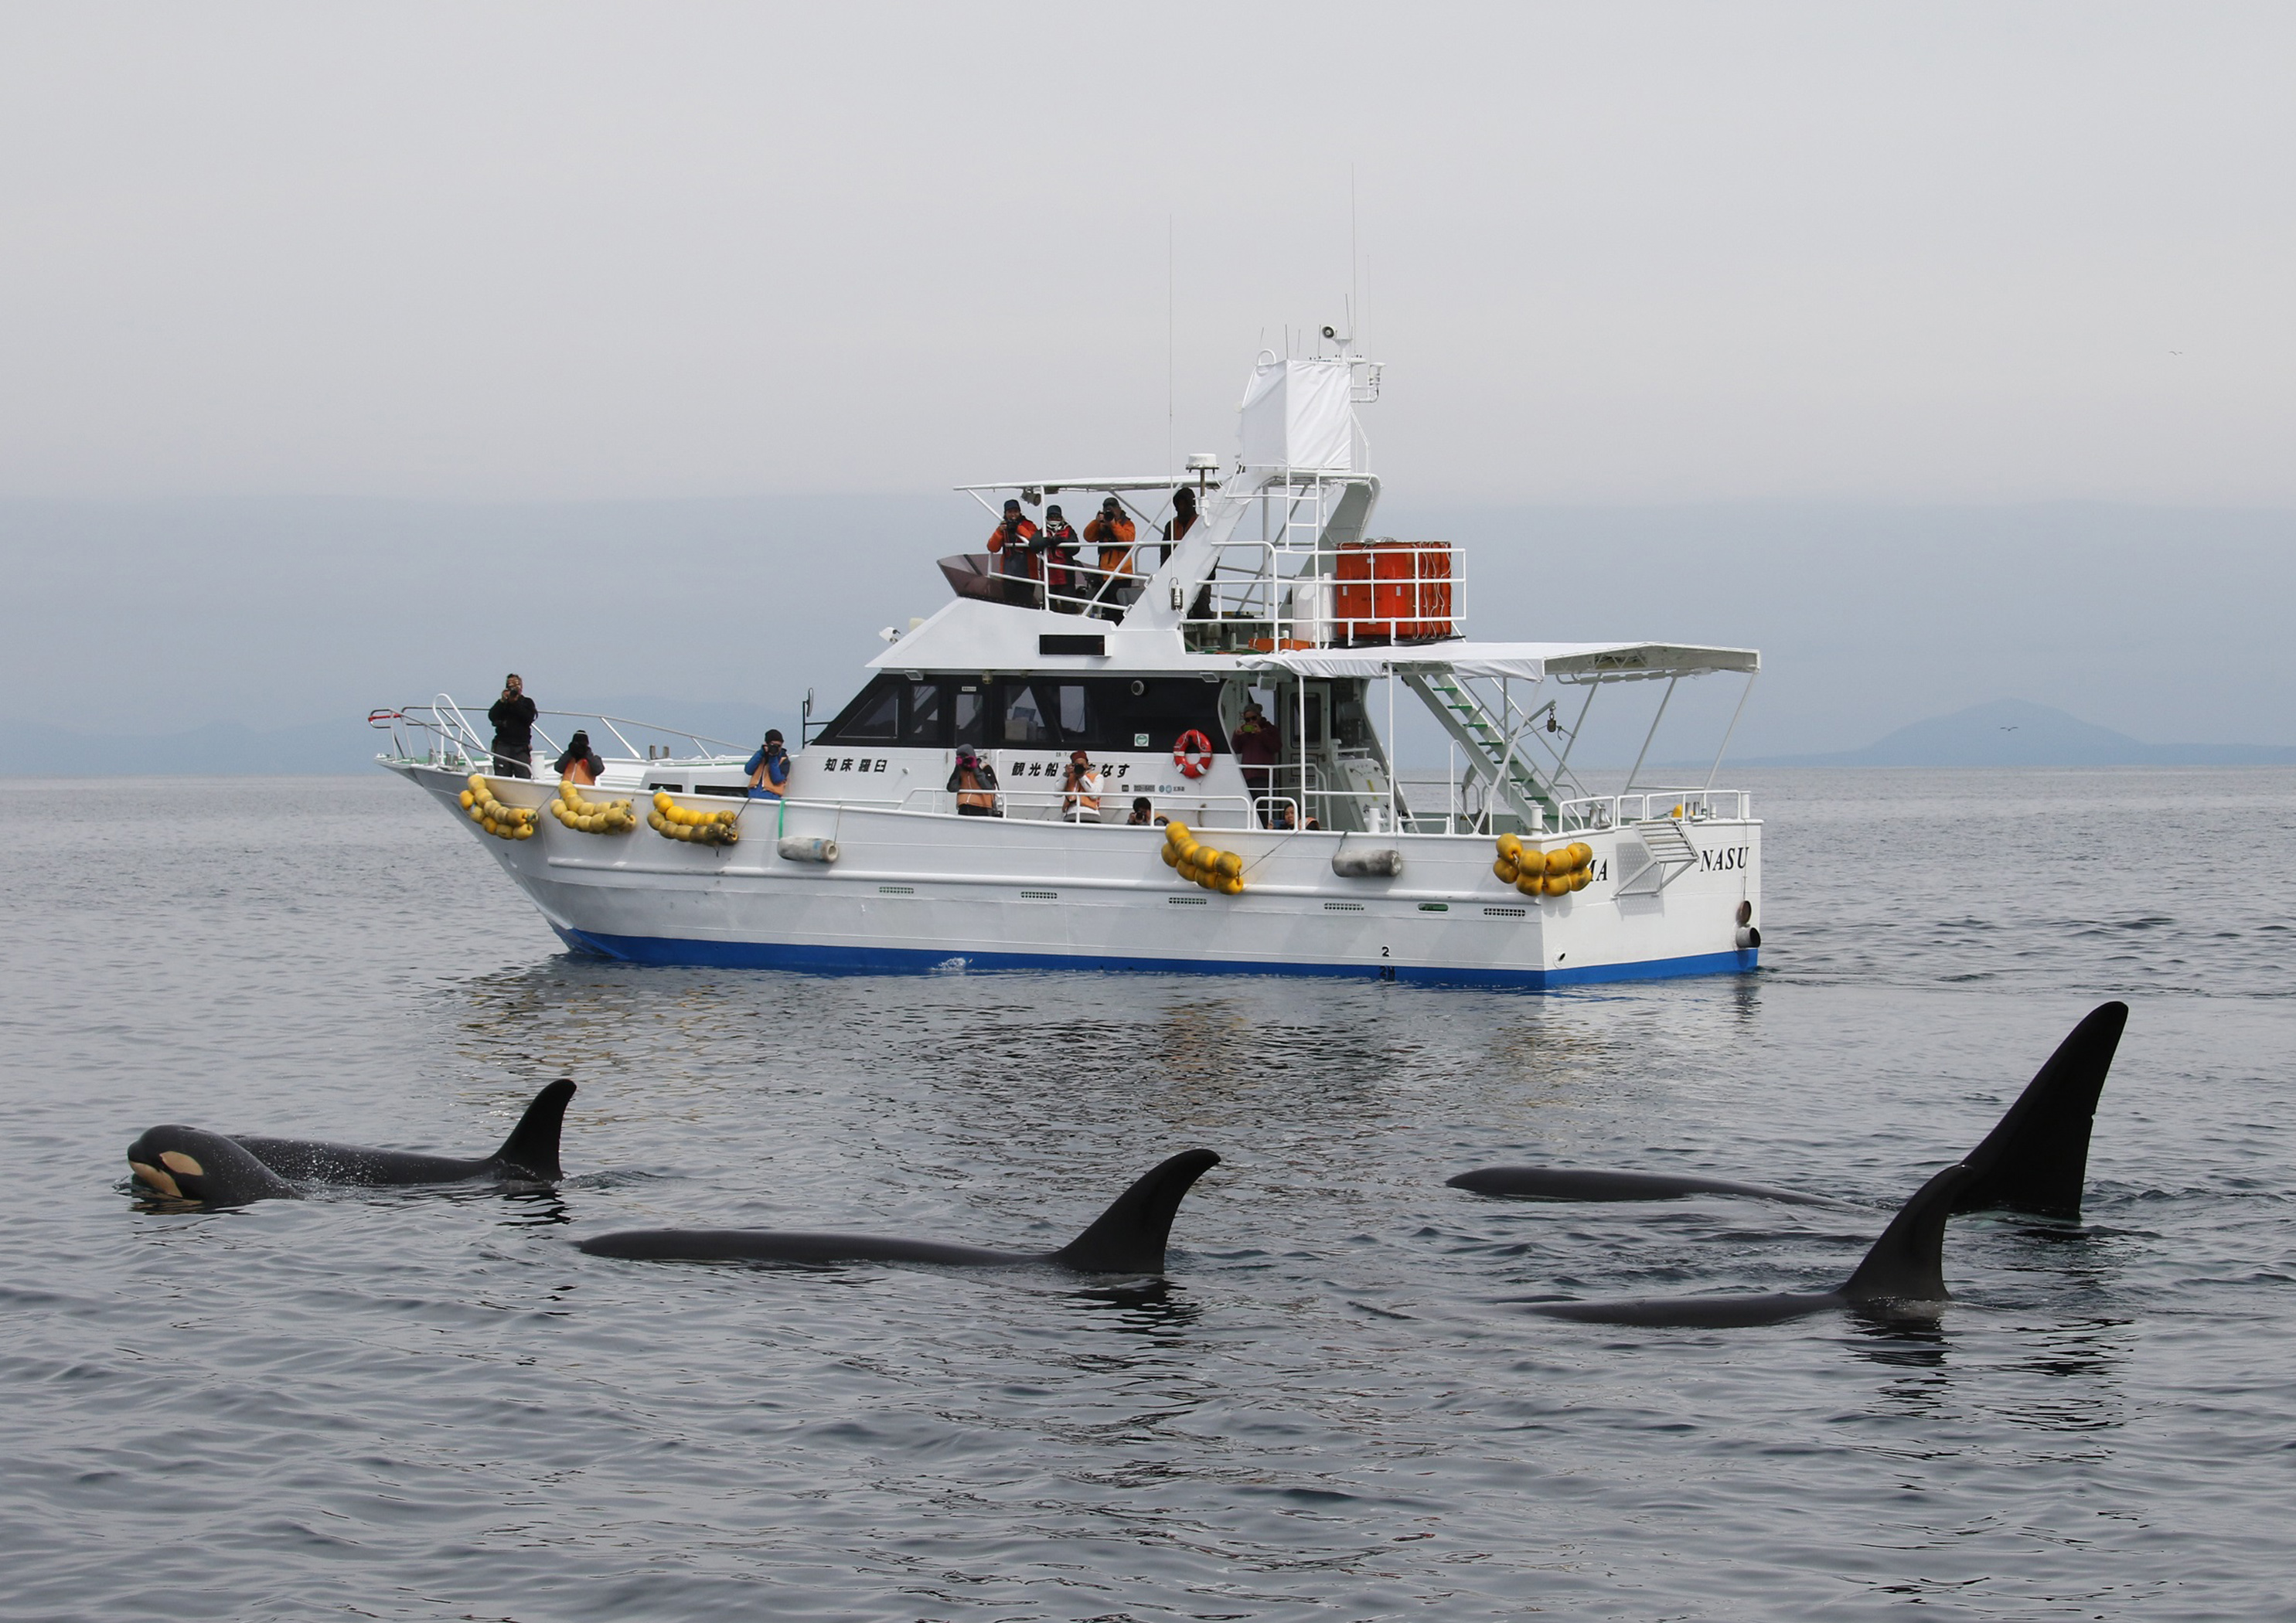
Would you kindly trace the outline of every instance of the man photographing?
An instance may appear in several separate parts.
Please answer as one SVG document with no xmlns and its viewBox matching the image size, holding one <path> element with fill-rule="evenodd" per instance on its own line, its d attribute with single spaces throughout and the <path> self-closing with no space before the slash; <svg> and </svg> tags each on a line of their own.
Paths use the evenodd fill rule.
<svg viewBox="0 0 2296 1623">
<path fill-rule="evenodd" d="M 524 695 L 521 676 L 513 672 L 506 676 L 501 695 L 487 713 L 495 730 L 491 746 L 496 775 L 531 779 L 532 728 L 538 711 L 534 701 Z"/>
</svg>

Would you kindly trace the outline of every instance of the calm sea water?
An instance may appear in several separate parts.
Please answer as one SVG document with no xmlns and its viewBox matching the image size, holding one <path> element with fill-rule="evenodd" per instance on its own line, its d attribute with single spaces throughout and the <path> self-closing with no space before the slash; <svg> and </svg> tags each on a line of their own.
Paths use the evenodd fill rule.
<svg viewBox="0 0 2296 1623">
<path fill-rule="evenodd" d="M 0 1614 L 10 1618 L 982 1619 L 1763 1618 L 2284 1618 L 2296 1607 L 2296 1168 L 2292 1168 L 2296 773 L 1751 774 L 1768 823 L 1765 969 L 1758 975 L 1539 996 L 1314 982 L 1041 975 L 873 979 L 621 968 L 568 958 L 472 837 L 396 780 L 9 782 L 0 786 L 0 1026 L 8 1219 L 0 1293 Z M 1824 1286 L 1842 1278 L 1893 1203 L 1980 1137 L 2067 1028 L 2107 996 L 2135 1008 L 2098 1119 L 2084 1225 L 1956 1220 L 1946 1261 L 1959 1301 L 1934 1334 L 1882 1333 L 1835 1316 L 1755 1331 L 1618 1330 L 1525 1316 L 1524 1296 Z M 206 1215 L 138 1214 L 123 1191 L 125 1144 L 155 1120 L 473 1152 L 501 1136 L 533 1088 L 562 1073 L 579 1081 L 556 1195 L 354 1194 Z M 572 1236 L 665 1222 L 856 1228 L 1023 1247 L 1061 1244 L 1139 1169 L 1191 1143 L 1227 1157 L 1182 1208 L 1168 1284 L 1113 1291 L 1032 1270 L 982 1275 L 876 1266 L 800 1274 L 636 1266 L 579 1255 Z M 1866 1203 L 1871 1214 L 1710 1201 L 1606 1208 L 1507 1206 L 1442 1187 L 1453 1171 L 1521 1160 L 1702 1172 L 1787 1184 Z"/>
</svg>

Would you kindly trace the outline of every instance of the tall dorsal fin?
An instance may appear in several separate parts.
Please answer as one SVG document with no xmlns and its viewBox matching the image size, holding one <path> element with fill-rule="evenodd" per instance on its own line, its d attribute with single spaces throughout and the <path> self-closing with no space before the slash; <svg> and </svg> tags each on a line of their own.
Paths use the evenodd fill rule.
<svg viewBox="0 0 2296 1623">
<path fill-rule="evenodd" d="M 1986 1138 L 1963 1160 L 1973 1175 L 1955 1201 L 1955 1212 L 2011 1209 L 2058 1217 L 2079 1217 L 2094 1112 L 2128 1015 L 2128 1004 L 2116 1001 L 2101 1004 L 2074 1028 Z"/>
<path fill-rule="evenodd" d="M 1947 1222 L 1955 1209 L 1956 1194 L 1972 1175 L 1967 1166 L 1956 1163 L 1935 1174 L 1903 1205 L 1838 1293 L 1852 1301 L 1890 1299 L 1918 1301 L 1950 1299 L 1942 1278 L 1941 1245 Z"/>
<path fill-rule="evenodd" d="M 547 1085 L 536 1096 L 492 1160 L 502 1169 L 539 1182 L 555 1182 L 563 1176 L 560 1160 L 560 1141 L 564 1114 L 577 1088 L 570 1079 L 562 1078 Z"/>
<path fill-rule="evenodd" d="M 1201 1176 L 1221 1160 L 1214 1152 L 1198 1149 L 1174 1155 L 1139 1178 L 1070 1245 L 1052 1254 L 1052 1261 L 1083 1273 L 1154 1273 L 1163 1270 L 1169 1228 L 1180 1201 Z"/>
</svg>

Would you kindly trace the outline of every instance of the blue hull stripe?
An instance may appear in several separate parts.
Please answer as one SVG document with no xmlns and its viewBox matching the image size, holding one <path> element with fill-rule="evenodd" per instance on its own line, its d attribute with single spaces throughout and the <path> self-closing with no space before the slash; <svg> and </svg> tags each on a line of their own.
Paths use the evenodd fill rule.
<svg viewBox="0 0 2296 1623">
<path fill-rule="evenodd" d="M 828 974 L 914 974 L 943 971 L 1062 971 L 1338 977 L 1439 985 L 1546 988 L 1570 985 L 1751 971 L 1757 968 L 1758 950 L 1735 950 L 1632 963 L 1540 970 L 1502 970 L 1372 963 L 1338 964 L 1147 957 L 1090 953 L 965 952 L 915 948 L 808 946 L 613 936 L 559 928 L 559 936 L 575 951 L 643 964 L 788 970 Z"/>
</svg>

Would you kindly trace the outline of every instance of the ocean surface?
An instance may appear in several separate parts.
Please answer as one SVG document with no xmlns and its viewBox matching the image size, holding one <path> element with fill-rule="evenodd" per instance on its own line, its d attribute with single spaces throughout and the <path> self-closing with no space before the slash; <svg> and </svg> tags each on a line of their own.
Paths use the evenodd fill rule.
<svg viewBox="0 0 2296 1623">
<path fill-rule="evenodd" d="M 878 979 L 621 967 L 569 957 L 468 832 L 394 778 L 0 783 L 0 1615 L 11 1619 L 612 1619 L 2285 1618 L 2296 1610 L 2296 772 L 2235 770 L 1746 773 L 1767 821 L 1763 966 L 1759 974 L 1536 995 L 1323 981 L 1040 974 Z M 1897 1201 L 1980 1138 L 2066 1029 L 2108 997 L 2134 1009 L 2097 1119 L 2083 1223 L 1957 1218 L 1945 1256 L 1956 1301 L 1934 1331 L 1883 1330 L 1841 1315 L 1735 1331 L 1611 1329 L 1527 1316 L 1526 1298 L 1831 1286 L 1845 1275 Z M 578 1081 L 556 1193 L 349 1193 L 207 1215 L 140 1212 L 126 1191 L 125 1146 L 155 1121 L 479 1153 L 558 1075 Z M 572 1239 L 614 1227 L 684 1223 L 844 1228 L 1049 1250 L 1159 1158 L 1199 1143 L 1226 1157 L 1181 1208 L 1166 1282 L 1113 1289 L 1036 1269 L 974 1274 L 879 1266 L 797 1272 L 628 1264 L 578 1253 Z M 1607 1207 L 1509 1205 L 1443 1187 L 1465 1168 L 1534 1160 L 1789 1184 L 1866 1209 L 1787 1208 L 1718 1199 Z"/>
</svg>

